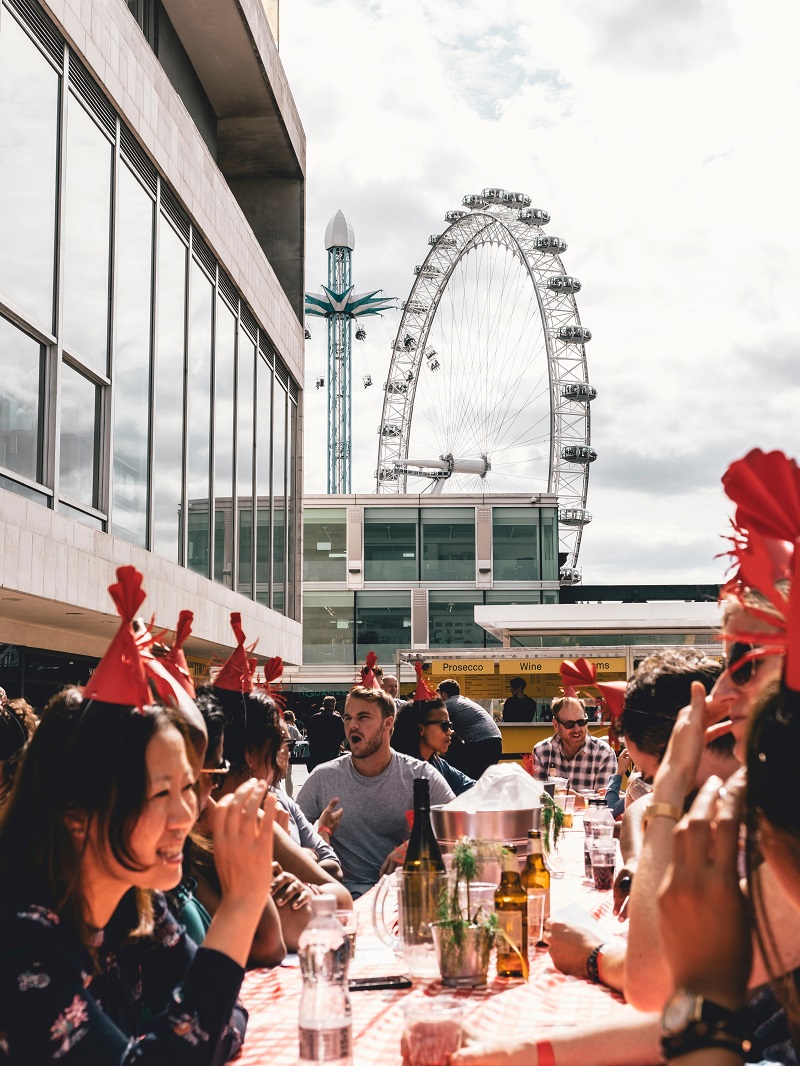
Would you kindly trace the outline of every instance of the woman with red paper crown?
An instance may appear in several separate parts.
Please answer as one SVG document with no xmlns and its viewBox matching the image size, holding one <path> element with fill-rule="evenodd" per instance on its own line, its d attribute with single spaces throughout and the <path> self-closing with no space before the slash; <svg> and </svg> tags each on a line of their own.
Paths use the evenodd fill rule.
<svg viewBox="0 0 800 1066">
<path fill-rule="evenodd" d="M 235 1056 L 243 1040 L 246 1012 L 236 1003 L 252 939 L 269 890 L 255 872 L 271 862 L 273 803 L 260 810 L 266 785 L 251 780 L 215 808 L 214 827 L 223 899 L 201 949 L 188 939 L 166 907 L 163 894 L 181 881 L 183 844 L 196 816 L 195 781 L 206 743 L 203 720 L 185 690 L 147 652 L 148 634 L 134 634 L 133 621 L 144 598 L 140 573 L 123 566 L 109 590 L 123 619 L 118 632 L 84 692 L 71 688 L 52 699 L 33 738 L 0 825 L 0 1044 L 9 1062 L 28 1065 L 60 1060 L 65 1063 L 161 1064 L 218 1066 Z M 169 704 L 155 703 L 147 679 L 168 695 Z"/>
</svg>

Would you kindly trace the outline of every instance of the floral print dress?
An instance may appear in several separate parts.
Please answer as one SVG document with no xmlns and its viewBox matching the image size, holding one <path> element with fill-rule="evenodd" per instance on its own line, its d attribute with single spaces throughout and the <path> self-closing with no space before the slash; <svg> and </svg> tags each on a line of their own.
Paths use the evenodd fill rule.
<svg viewBox="0 0 800 1066">
<path fill-rule="evenodd" d="M 75 932 L 46 907 L 0 905 L 0 1061 L 27 1066 L 55 1062 L 85 1066 L 123 1066 L 158 1064 L 169 1066 L 221 1066 L 237 1054 L 243 1042 L 247 1014 L 237 1001 L 244 971 L 227 956 L 213 950 L 196 947 L 170 913 L 161 894 L 154 893 L 155 922 L 152 938 L 127 941 L 126 933 L 135 923 L 133 894 L 125 897 L 107 928 L 95 935 L 94 959 Z"/>
</svg>

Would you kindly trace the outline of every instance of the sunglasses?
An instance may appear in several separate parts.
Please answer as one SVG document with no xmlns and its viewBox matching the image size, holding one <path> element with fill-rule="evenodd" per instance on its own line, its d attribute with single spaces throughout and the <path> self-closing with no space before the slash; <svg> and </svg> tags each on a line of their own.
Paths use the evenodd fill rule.
<svg viewBox="0 0 800 1066">
<path fill-rule="evenodd" d="M 443 732 L 453 732 L 455 727 L 450 720 L 428 720 L 423 724 L 428 725 L 438 725 Z"/>
<path fill-rule="evenodd" d="M 738 687 L 744 687 L 752 681 L 758 664 L 756 658 L 750 658 L 754 653 L 760 650 L 759 646 L 747 643 L 734 642 L 730 647 L 727 657 L 727 670 L 731 681 Z"/>
<path fill-rule="evenodd" d="M 576 728 L 583 728 L 589 725 L 589 718 L 583 718 L 567 722 L 556 719 L 559 725 L 568 730 Z"/>
<path fill-rule="evenodd" d="M 224 760 L 222 764 L 215 768 L 203 768 L 199 773 L 213 775 L 211 779 L 211 785 L 214 790 L 221 788 L 224 782 L 224 776 L 230 772 L 230 764 L 228 760 Z"/>
</svg>

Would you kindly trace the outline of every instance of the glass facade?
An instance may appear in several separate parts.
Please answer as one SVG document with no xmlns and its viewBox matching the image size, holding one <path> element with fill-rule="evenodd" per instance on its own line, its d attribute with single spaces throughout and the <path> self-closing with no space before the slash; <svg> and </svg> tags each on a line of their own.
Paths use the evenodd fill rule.
<svg viewBox="0 0 800 1066">
<path fill-rule="evenodd" d="M 366 581 L 418 581 L 418 510 L 409 508 L 368 508 L 364 509 L 364 576 Z"/>
<path fill-rule="evenodd" d="M 303 659 L 305 663 L 334 664 L 355 664 L 354 629 L 354 593 L 345 591 L 305 592 L 304 597 L 303 622 Z"/>
<path fill-rule="evenodd" d="M 540 547 L 540 509 L 531 507 L 517 508 L 503 508 L 495 507 L 492 516 L 493 542 L 493 576 L 496 581 L 518 581 L 539 580 L 542 572 Z"/>
<path fill-rule="evenodd" d="M 422 547 L 422 579 L 428 581 L 475 581 L 475 509 L 471 507 L 430 507 L 421 509 L 420 516 Z"/>
<path fill-rule="evenodd" d="M 19 13 L 31 6 L 0 0 L 0 485 L 163 556 L 297 618 L 299 597 L 290 577 L 297 522 L 298 387 L 169 188 L 58 31 L 34 3 L 30 25 Z"/>
<path fill-rule="evenodd" d="M 306 508 L 304 515 L 303 580 L 308 581 L 345 581 L 347 574 L 346 543 L 346 508 Z"/>
<path fill-rule="evenodd" d="M 409 649 L 411 641 L 411 592 L 380 592 L 358 591 L 356 595 L 356 662 L 362 662 L 370 651 L 375 651 L 382 662 L 392 661 L 398 649 Z"/>
<path fill-rule="evenodd" d="M 479 591 L 454 591 L 430 591 L 429 596 L 429 644 L 431 648 L 442 647 L 459 648 L 484 647 L 485 630 L 474 622 L 474 606 L 483 604 L 483 593 Z"/>
</svg>

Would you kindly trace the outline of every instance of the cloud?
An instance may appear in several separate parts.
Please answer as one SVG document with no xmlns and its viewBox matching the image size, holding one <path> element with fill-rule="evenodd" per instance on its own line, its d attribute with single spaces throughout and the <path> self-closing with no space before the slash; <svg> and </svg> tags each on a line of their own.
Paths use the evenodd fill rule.
<svg viewBox="0 0 800 1066">
<path fill-rule="evenodd" d="M 494 185 L 525 192 L 553 216 L 546 232 L 566 238 L 565 268 L 584 283 L 577 300 L 581 319 L 595 334 L 587 349 L 589 379 L 599 390 L 592 407 L 592 443 L 599 455 L 590 472 L 588 506 L 595 518 L 584 534 L 580 560 L 585 580 L 719 580 L 725 566 L 714 559 L 729 511 L 718 483 L 727 463 L 756 445 L 796 450 L 800 386 L 796 280 L 800 273 L 800 217 L 796 209 L 793 130 L 800 100 L 794 50 L 800 26 L 800 11 L 775 0 L 744 6 L 729 0 L 577 0 L 546 6 L 504 2 L 490 11 L 473 0 L 297 1 L 283 8 L 281 53 L 308 137 L 307 288 L 316 289 L 326 278 L 325 223 L 341 207 L 355 227 L 354 281 L 359 291 L 378 287 L 403 300 L 428 250 L 428 235 L 444 230 L 443 215 L 467 194 Z M 366 323 L 368 338 L 354 349 L 353 444 L 354 491 L 372 491 L 383 391 L 397 315 Z M 305 396 L 307 492 L 325 491 L 326 395 L 310 386 Z M 306 355 L 308 381 L 326 367 L 325 331 L 317 322 Z M 366 372 L 375 380 L 371 389 L 360 386 Z"/>
</svg>

